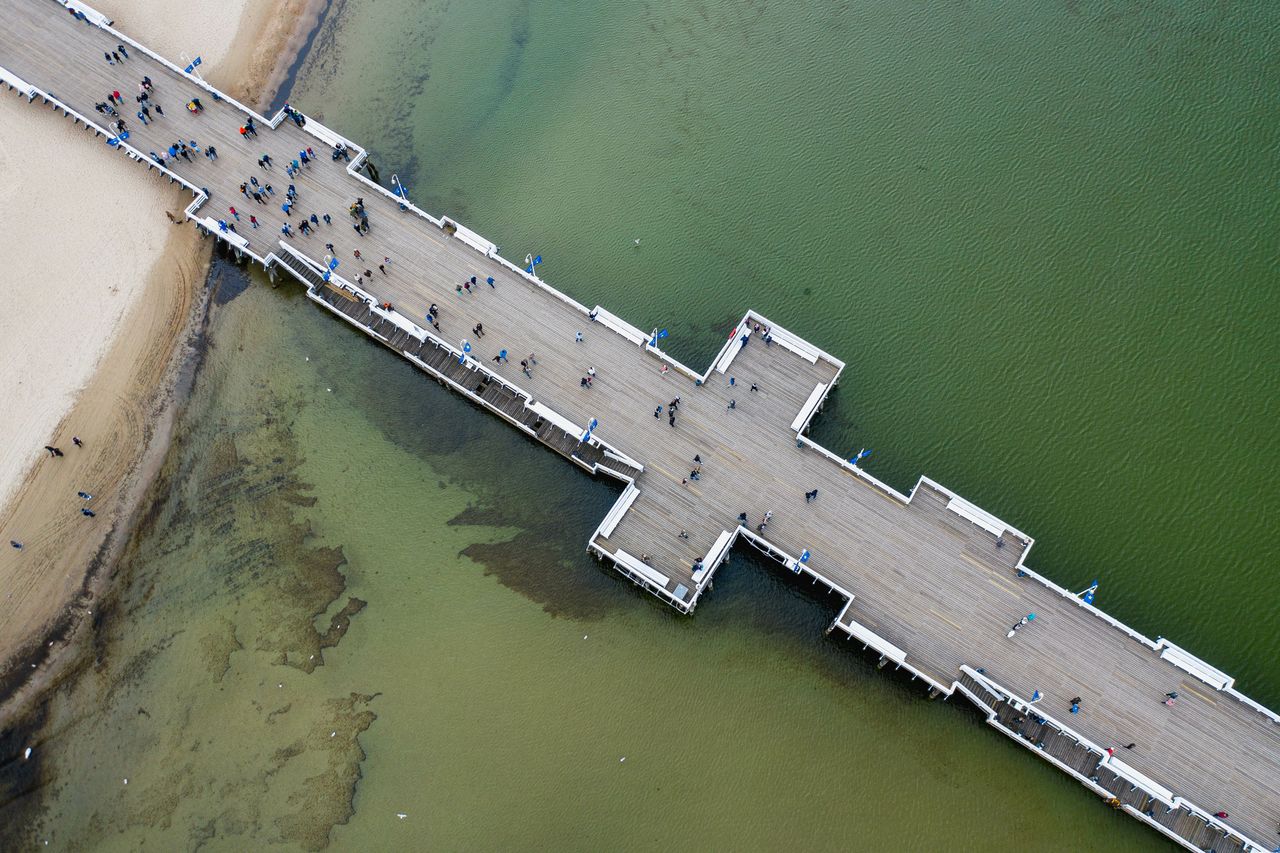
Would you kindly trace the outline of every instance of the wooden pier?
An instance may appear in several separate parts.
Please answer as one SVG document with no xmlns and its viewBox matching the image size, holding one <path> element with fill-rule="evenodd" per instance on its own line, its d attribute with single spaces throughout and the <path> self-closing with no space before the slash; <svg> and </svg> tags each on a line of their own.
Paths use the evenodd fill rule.
<svg viewBox="0 0 1280 853">
<path fill-rule="evenodd" d="M 933 695 L 968 697 L 998 730 L 1070 774 L 1100 797 L 1190 849 L 1271 851 L 1280 821 L 1280 717 L 1235 690 L 1232 678 L 1165 639 L 1148 639 L 1025 566 L 1031 538 L 925 477 L 905 496 L 810 440 L 806 430 L 844 368 L 841 361 L 755 312 L 746 312 L 709 368 L 696 372 L 654 347 L 650 335 L 600 307 L 580 303 L 501 257 L 498 247 L 449 218 L 433 216 L 368 179 L 361 147 L 314 121 L 260 116 L 113 29 L 104 16 L 77 2 L 1 0 L 0 82 L 35 104 L 55 108 L 87 129 L 86 144 L 111 144 L 129 159 L 193 190 L 186 216 L 242 256 L 301 281 L 312 301 L 409 360 L 427 374 L 594 474 L 606 474 L 624 483 L 623 493 L 587 543 L 589 550 L 672 607 L 691 613 L 740 539 L 838 598 L 832 629 L 920 681 Z M 146 74 L 167 114 L 144 127 L 131 108 L 122 109 L 130 135 L 120 140 L 93 106 L 118 89 L 129 106 Z M 173 159 L 163 168 L 149 156 L 179 138 L 217 147 L 219 158 Z M 292 182 L 298 189 L 293 238 L 281 234 L 283 190 Z M 278 190 L 269 204 L 259 205 L 237 190 L 252 175 Z M 283 166 L 309 147 L 318 155 L 294 180 L 284 177 Z M 358 235 L 346 210 L 362 196 L 371 231 Z M 311 212 L 333 216 L 310 237 L 298 233 L 297 223 Z M 101 58 L 121 43 L 131 58 L 112 67 Z M 253 117 L 260 135 L 245 141 L 237 130 Z M 1008 628 L 1030 612 L 1036 619 L 1010 639 Z M 424 320 L 431 304 L 439 304 L 439 333 Z M 331 271 L 324 259 L 330 241 L 341 264 Z M 199 115 L 182 108 L 194 96 L 205 104 Z M 350 160 L 330 157 L 338 143 L 350 149 Z M 265 151 L 275 160 L 269 171 L 256 164 Z M 1069 714 L 1070 698 L 1083 698 L 1081 713 Z M 667 406 L 678 398 L 674 425 Z"/>
</svg>

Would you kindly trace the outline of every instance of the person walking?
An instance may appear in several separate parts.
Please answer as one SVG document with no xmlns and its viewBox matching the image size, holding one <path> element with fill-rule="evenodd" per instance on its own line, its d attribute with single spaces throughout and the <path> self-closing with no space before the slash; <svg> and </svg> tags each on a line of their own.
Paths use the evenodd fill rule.
<svg viewBox="0 0 1280 853">
<path fill-rule="evenodd" d="M 47 445 L 43 447 L 50 455 L 50 457 L 56 457 L 62 455 L 60 451 L 56 447 Z"/>
<path fill-rule="evenodd" d="M 526 377 L 531 379 L 532 377 L 531 369 L 528 361 L 522 359 L 521 364 L 522 371 Z"/>
<path fill-rule="evenodd" d="M 73 445 L 81 449 L 84 445 L 83 441 L 77 436 L 73 436 L 72 441 L 73 441 Z"/>
<path fill-rule="evenodd" d="M 253 228 L 256 229 L 260 226 L 254 215 L 250 215 L 249 218 L 250 223 Z"/>
<path fill-rule="evenodd" d="M 94 517 L 97 515 L 94 511 L 87 508 L 81 508 L 80 510 L 81 514 L 87 517 Z"/>
<path fill-rule="evenodd" d="M 161 116 L 164 116 L 164 112 L 162 106 L 157 103 L 155 106 L 156 113 Z M 215 160 L 217 155 L 211 153 L 210 157 L 211 155 Z"/>
<path fill-rule="evenodd" d="M 583 335 L 581 331 L 577 331 L 575 335 L 575 343 L 582 343 L 584 340 Z"/>
<path fill-rule="evenodd" d="M 118 44 L 117 49 L 120 54 L 126 59 L 130 58 L 125 47 L 123 44 Z"/>
<path fill-rule="evenodd" d="M 478 337 L 483 337 L 483 328 L 482 323 L 477 323 L 473 329 L 473 333 Z"/>
<path fill-rule="evenodd" d="M 230 206 L 229 211 L 236 221 L 240 221 L 240 217 L 238 212 L 234 206 Z"/>
<path fill-rule="evenodd" d="M 116 63 L 112 58 L 110 52 L 104 51 L 104 58 L 106 62 L 110 65 L 114 66 Z"/>
</svg>

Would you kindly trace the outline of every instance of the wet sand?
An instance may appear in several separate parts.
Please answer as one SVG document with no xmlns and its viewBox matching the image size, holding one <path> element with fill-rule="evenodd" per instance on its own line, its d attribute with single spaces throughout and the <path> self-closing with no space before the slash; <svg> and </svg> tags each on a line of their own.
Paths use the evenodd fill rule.
<svg viewBox="0 0 1280 853">
<path fill-rule="evenodd" d="M 166 449 L 183 365 L 190 361 L 203 314 L 203 285 L 211 249 L 190 227 L 171 227 L 164 211 L 179 213 L 190 197 L 146 170 L 120 168 L 117 154 L 54 112 L 12 96 L 0 99 L 0 125 L 6 129 L 6 144 L 0 152 L 0 207 L 24 212 L 6 223 L 9 263 L 23 273 L 5 283 L 10 305 L 0 327 L 0 467 L 0 724 L 27 706 L 27 700 L 55 680 L 69 640 L 88 614 L 130 532 L 134 513 Z M 111 0 L 97 5 L 118 27 L 175 60 L 200 54 L 205 78 L 251 103 L 270 98 L 321 4 L 300 0 L 187 4 L 180 15 L 159 0 Z M 53 459 L 42 447 L 57 446 L 66 455 Z M 84 505 L 96 512 L 93 518 L 80 514 Z M 94 496 L 88 503 L 77 496 L 81 490 Z"/>
</svg>

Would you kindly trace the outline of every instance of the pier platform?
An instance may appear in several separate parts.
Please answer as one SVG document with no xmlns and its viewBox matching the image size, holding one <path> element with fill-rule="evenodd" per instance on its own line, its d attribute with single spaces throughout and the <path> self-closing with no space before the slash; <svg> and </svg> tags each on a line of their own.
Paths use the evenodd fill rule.
<svg viewBox="0 0 1280 853">
<path fill-rule="evenodd" d="M 1033 539 L 932 480 L 921 478 L 909 495 L 900 493 L 808 438 L 808 427 L 839 380 L 844 362 L 756 311 L 747 311 L 706 368 L 688 367 L 660 350 L 649 333 L 595 304 L 580 302 L 502 257 L 497 246 L 447 216 L 432 215 L 370 180 L 361 146 L 313 120 L 258 115 L 119 32 L 101 15 L 77 2 L 1 0 L 0 83 L 37 105 L 58 110 L 86 128 L 86 145 L 110 143 L 129 161 L 192 189 L 186 217 L 241 256 L 299 281 L 315 304 L 590 473 L 617 479 L 623 493 L 586 544 L 591 552 L 682 614 L 693 612 L 736 547 L 750 546 L 833 595 L 833 632 L 915 678 L 934 696 L 964 696 L 1001 732 L 1070 774 L 1098 796 L 1190 849 L 1271 851 L 1280 825 L 1280 717 L 1236 690 L 1232 678 L 1167 640 L 1146 638 L 1026 566 Z M 127 108 L 128 138 L 122 139 L 93 107 L 118 89 L 130 105 L 145 74 L 167 114 L 144 127 Z M 217 147 L 217 160 L 200 155 L 161 167 L 149 156 L 179 138 Z M 258 205 L 237 188 L 251 176 L 277 190 L 270 204 Z M 285 177 L 282 166 L 310 147 L 317 156 L 295 179 Z M 346 210 L 361 197 L 371 229 L 359 234 Z M 333 217 L 308 237 L 295 226 L 312 212 Z M 131 51 L 128 62 L 110 67 L 100 57 L 121 42 Z M 280 204 L 290 182 L 299 191 L 295 212 L 286 218 Z M 245 140 L 237 130 L 253 116 L 259 137 Z M 1031 612 L 1036 619 L 1010 638 L 1009 627 Z M 192 115 L 182 105 L 198 96 L 206 109 Z M 339 142 L 349 148 L 350 160 L 330 157 Z M 339 264 L 330 270 L 325 243 L 333 243 Z M 1082 698 L 1082 713 L 1069 714 L 1070 699 Z M 256 162 L 265 152 L 275 160 L 269 171 Z M 437 304 L 439 331 L 425 318 Z M 294 237 L 280 234 L 284 221 L 294 222 Z M 678 398 L 673 427 L 668 408 Z"/>
</svg>

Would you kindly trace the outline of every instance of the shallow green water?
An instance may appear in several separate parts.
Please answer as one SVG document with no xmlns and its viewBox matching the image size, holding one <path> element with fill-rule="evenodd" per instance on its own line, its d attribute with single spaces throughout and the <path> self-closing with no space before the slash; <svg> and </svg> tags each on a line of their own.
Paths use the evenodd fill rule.
<svg viewBox="0 0 1280 853">
<path fill-rule="evenodd" d="M 1276 125 L 1273 8 L 881 4 L 454 4 L 348 0 L 337 5 L 299 79 L 292 101 L 372 148 L 385 178 L 396 170 L 423 207 L 456 215 L 516 258 L 537 250 L 552 283 L 642 325 L 668 325 L 674 351 L 700 368 L 745 308 L 754 307 L 848 361 L 842 386 L 814 432 L 835 449 L 874 446 L 870 470 L 905 489 L 924 471 L 1039 539 L 1028 562 L 1069 587 L 1101 577 L 1100 605 L 1151 635 L 1165 634 L 1237 676 L 1247 693 L 1280 705 L 1280 619 L 1274 614 L 1277 384 Z M 741 554 L 693 619 L 680 618 L 589 561 L 584 542 L 615 493 L 452 396 L 285 289 L 258 284 L 216 312 L 191 406 L 106 620 L 97 664 L 52 702 L 37 753 L 45 786 L 32 836 L 56 848 L 245 850 L 271 846 L 355 849 L 1157 849 L 1166 844 L 1004 738 L 821 634 L 834 608 Z"/>
</svg>

